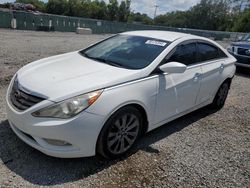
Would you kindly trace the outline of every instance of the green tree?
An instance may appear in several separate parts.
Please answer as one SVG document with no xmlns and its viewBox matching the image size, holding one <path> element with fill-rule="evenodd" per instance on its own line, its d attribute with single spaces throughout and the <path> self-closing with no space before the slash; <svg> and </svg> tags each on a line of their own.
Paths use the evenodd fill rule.
<svg viewBox="0 0 250 188">
<path fill-rule="evenodd" d="M 120 5 L 118 9 L 118 21 L 125 22 L 129 21 L 128 20 L 128 18 L 130 14 L 130 0 L 124 0 L 126 1 L 121 1 Z"/>
<path fill-rule="evenodd" d="M 79 16 L 80 14 L 82 2 L 79 0 L 68 0 L 68 4 L 67 8 L 66 15 L 71 16 Z"/>
<path fill-rule="evenodd" d="M 155 24 L 159 25 L 163 25 L 173 27 L 187 27 L 188 19 L 188 11 L 177 11 L 173 12 L 167 13 L 164 15 L 160 15 L 155 18 Z"/>
<path fill-rule="evenodd" d="M 230 8 L 228 2 L 229 1 L 221 0 L 201 0 L 201 2 L 190 9 L 188 15 L 188 21 L 187 26 L 193 28 L 198 29 L 219 30 L 225 30 L 227 25 L 228 13 Z"/>
<path fill-rule="evenodd" d="M 109 0 L 109 4 L 107 6 L 107 10 L 109 18 L 109 20 L 117 20 L 117 13 L 119 8 L 118 7 L 118 1 L 116 0 Z"/>
<path fill-rule="evenodd" d="M 89 14 L 88 12 L 89 17 L 97 19 L 105 19 L 109 18 L 107 16 L 107 7 L 105 2 L 103 1 L 99 2 L 101 1 L 96 0 L 91 2 L 90 2 L 88 6 L 88 10 Z"/>
<path fill-rule="evenodd" d="M 68 7 L 68 3 L 67 0 L 49 0 L 47 4 L 46 5 L 46 9 L 47 13 L 62 15 L 65 14 L 68 8 L 66 7 Z"/>
<path fill-rule="evenodd" d="M 232 29 L 233 31 L 238 32 L 250 32 L 250 7 L 249 9 L 245 9 L 245 11 L 239 16 L 234 25 Z"/>
<path fill-rule="evenodd" d="M 2 3 L 4 4 L 0 4 L 0 8 L 10 8 L 11 4 L 9 3 Z"/>
<path fill-rule="evenodd" d="M 136 13 L 130 13 L 130 15 L 128 17 L 128 22 L 130 23 L 134 23 L 149 24 L 153 24 L 153 19 L 151 18 L 146 14 L 142 14 L 138 12 Z"/>
<path fill-rule="evenodd" d="M 196 5 L 192 7 L 187 11 L 181 11 L 171 12 L 164 15 L 160 15 L 155 18 L 155 23 L 161 25 L 176 27 L 186 27 L 196 29 L 216 30 L 220 30 L 225 31 L 223 30 L 231 31 L 233 26 L 235 31 L 236 29 L 235 23 L 237 22 L 239 28 L 240 23 L 246 23 L 247 17 L 241 18 L 244 15 L 239 11 L 239 7 L 241 7 L 240 10 L 244 7 L 248 7 L 250 4 L 250 2 L 246 0 L 201 0 L 201 2 Z"/>
</svg>

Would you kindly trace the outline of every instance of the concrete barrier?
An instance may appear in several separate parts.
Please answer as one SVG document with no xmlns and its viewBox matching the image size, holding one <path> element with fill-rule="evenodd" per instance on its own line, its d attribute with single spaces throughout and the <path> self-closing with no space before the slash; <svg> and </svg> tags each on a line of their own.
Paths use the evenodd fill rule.
<svg viewBox="0 0 250 188">
<path fill-rule="evenodd" d="M 16 29 L 17 27 L 16 19 L 14 18 L 12 18 L 11 23 L 11 27 L 12 29 Z"/>
<path fill-rule="evenodd" d="M 88 35 L 92 34 L 92 30 L 89 28 L 82 28 L 78 27 L 76 30 L 76 33 L 79 34 Z"/>
</svg>

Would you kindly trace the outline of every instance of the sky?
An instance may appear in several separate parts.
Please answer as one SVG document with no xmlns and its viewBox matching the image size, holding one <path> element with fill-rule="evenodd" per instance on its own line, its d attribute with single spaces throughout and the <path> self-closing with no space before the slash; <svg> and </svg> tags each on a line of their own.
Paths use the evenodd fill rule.
<svg viewBox="0 0 250 188">
<path fill-rule="evenodd" d="M 162 14 L 166 14 L 164 13 L 178 10 L 186 10 L 190 8 L 192 6 L 198 3 L 201 0 L 132 0 L 131 6 L 131 10 L 135 12 L 140 12 L 148 14 L 150 17 L 154 17 L 155 5 L 159 6 L 157 9 L 157 15 Z"/>
<path fill-rule="evenodd" d="M 157 5 L 159 6 L 157 10 L 157 15 L 162 14 L 166 14 L 164 13 L 178 10 L 186 10 L 190 8 L 192 6 L 198 3 L 201 0 L 131 0 L 131 11 L 136 12 L 145 13 L 149 15 L 149 16 L 153 18 L 155 9 L 155 5 Z M 16 0 L 0 0 L 0 3 L 10 2 L 14 2 Z M 107 2 L 110 0 L 105 0 L 103 1 Z M 46 2 L 48 1 L 46 0 L 42 0 Z M 120 1 L 122 0 L 117 0 Z"/>
</svg>

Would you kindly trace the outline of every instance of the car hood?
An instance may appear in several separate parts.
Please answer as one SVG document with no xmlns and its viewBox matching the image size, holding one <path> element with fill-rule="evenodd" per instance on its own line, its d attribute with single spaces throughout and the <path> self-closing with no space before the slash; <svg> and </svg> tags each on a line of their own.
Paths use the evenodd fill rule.
<svg viewBox="0 0 250 188">
<path fill-rule="evenodd" d="M 231 44 L 234 46 L 246 48 L 250 48 L 250 42 L 244 41 L 238 41 L 240 42 L 235 42 Z"/>
<path fill-rule="evenodd" d="M 132 80 L 140 78 L 140 70 L 132 70 L 116 67 L 92 60 L 82 56 L 77 52 L 72 52 L 70 53 L 54 56 L 36 61 L 25 66 L 17 72 L 17 77 L 18 81 L 21 88 L 25 91 L 40 96 L 47 98 L 49 100 L 57 102 L 68 98 L 89 92 L 100 89 L 108 87 L 122 83 Z"/>
</svg>

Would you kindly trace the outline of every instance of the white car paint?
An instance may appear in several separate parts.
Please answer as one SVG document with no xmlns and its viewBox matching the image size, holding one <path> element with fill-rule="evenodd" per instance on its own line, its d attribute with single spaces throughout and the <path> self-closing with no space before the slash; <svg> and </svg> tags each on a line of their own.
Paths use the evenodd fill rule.
<svg viewBox="0 0 250 188">
<path fill-rule="evenodd" d="M 87 92 L 117 84 L 131 80 L 140 78 L 140 71 L 117 68 L 106 64 L 96 62 L 96 61 L 88 59 L 84 57 L 77 52 L 72 52 L 61 55 L 51 57 L 36 61 L 22 68 L 18 73 L 18 79 L 24 89 L 33 92 L 39 93 L 45 96 L 49 97 L 50 100 L 56 102 Z M 48 89 L 48 83 L 52 86 Z"/>
<path fill-rule="evenodd" d="M 38 96 L 46 97 L 46 99 L 24 111 L 19 111 L 14 108 L 9 98 L 15 76 L 12 80 L 8 89 L 6 98 L 7 102 L 7 113 L 8 119 L 13 130 L 24 142 L 48 155 L 66 158 L 92 156 L 96 154 L 96 145 L 99 134 L 104 124 L 113 113 L 125 105 L 134 104 L 140 105 L 145 111 L 147 116 L 148 126 L 147 132 L 154 129 L 170 121 L 201 107 L 211 103 L 220 85 L 228 78 L 233 78 L 235 71 L 235 58 L 215 42 L 211 40 L 193 35 L 162 31 L 138 31 L 122 33 L 125 35 L 145 36 L 172 42 L 148 67 L 138 70 L 130 70 L 116 67 L 96 62 L 82 56 L 77 52 L 73 52 L 51 57 L 36 61 L 24 67 L 18 71 L 16 75 L 22 90 L 28 93 Z M 188 66 L 186 72 L 173 74 L 171 73 L 151 74 L 158 66 L 163 59 L 179 44 L 189 40 L 201 40 L 209 42 L 221 49 L 228 57 L 218 60 L 205 62 L 197 65 Z M 31 115 L 34 112 L 57 102 L 82 94 L 93 91 L 99 89 L 105 89 L 100 97 L 89 107 L 81 113 L 70 119 L 42 118 L 35 117 Z M 65 141 L 71 144 L 70 146 L 60 146 L 49 144 L 45 139 L 51 139 Z M 27 134 L 33 137 L 32 140 Z"/>
</svg>

